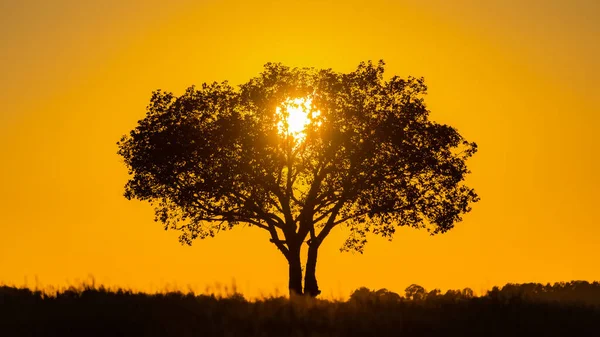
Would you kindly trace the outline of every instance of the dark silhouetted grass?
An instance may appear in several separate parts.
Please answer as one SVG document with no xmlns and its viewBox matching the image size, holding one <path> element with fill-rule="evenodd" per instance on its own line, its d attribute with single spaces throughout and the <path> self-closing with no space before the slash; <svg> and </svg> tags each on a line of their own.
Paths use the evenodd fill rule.
<svg viewBox="0 0 600 337">
<path fill-rule="evenodd" d="M 493 289 L 483 296 L 477 297 L 469 290 L 447 292 L 443 294 L 436 290 L 428 292 L 418 286 L 412 285 L 403 296 L 384 290 L 374 291 L 364 288 L 355 291 L 347 302 L 277 297 L 248 301 L 238 294 L 222 297 L 171 292 L 159 294 L 146 294 L 86 285 L 62 290 L 51 293 L 7 286 L 0 287 L 0 336 L 483 336 L 600 336 L 600 284 L 584 282 L 569 282 L 546 286 L 533 284 L 513 285 Z"/>
</svg>

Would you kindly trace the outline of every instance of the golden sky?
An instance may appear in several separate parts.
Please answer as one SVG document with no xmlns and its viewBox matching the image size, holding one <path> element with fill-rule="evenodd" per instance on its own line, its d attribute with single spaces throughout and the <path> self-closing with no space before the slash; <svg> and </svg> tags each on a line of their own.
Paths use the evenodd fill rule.
<svg viewBox="0 0 600 337">
<path fill-rule="evenodd" d="M 600 84 L 600 1 L 566 0 L 292 1 L 241 1 L 25 0 L 0 2 L 0 283 L 34 286 L 36 276 L 42 286 L 72 284 L 93 274 L 97 283 L 156 291 L 169 287 L 204 289 L 208 285 L 235 283 L 248 295 L 287 293 L 287 262 L 260 229 L 240 228 L 186 247 L 177 243 L 178 232 L 164 232 L 148 203 L 127 200 L 122 196 L 128 172 L 117 153 L 116 141 L 143 117 L 152 91 L 159 88 L 181 94 L 189 85 L 226 80 L 238 85 L 257 75 L 266 61 L 351 72 L 362 60 L 386 60 L 387 75 L 424 76 L 430 92 L 426 99 L 434 120 L 455 126 L 464 137 L 479 144 L 479 152 L 469 162 L 472 173 L 468 181 L 483 199 L 451 232 L 433 237 L 417 230 L 399 229 L 393 242 L 371 236 L 364 255 L 338 252 L 347 232 L 336 228 L 321 247 L 317 275 L 324 296 L 344 297 L 360 286 L 401 291 L 411 283 L 440 289 L 472 287 L 476 292 L 509 282 L 545 282 L 600 279 L 599 152 Z"/>
</svg>

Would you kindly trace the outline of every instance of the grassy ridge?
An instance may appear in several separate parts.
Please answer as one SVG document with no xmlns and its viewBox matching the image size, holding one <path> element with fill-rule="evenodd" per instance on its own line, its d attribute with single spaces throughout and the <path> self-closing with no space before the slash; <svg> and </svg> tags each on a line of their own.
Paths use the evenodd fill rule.
<svg viewBox="0 0 600 337">
<path fill-rule="evenodd" d="M 304 298 L 288 298 L 278 297 L 247 301 L 239 293 L 223 298 L 213 296 L 178 293 L 148 294 L 120 290 L 114 291 L 88 286 L 58 291 L 52 294 L 11 287 L 0 287 L 0 335 L 5 336 L 587 336 L 600 335 L 600 303 L 590 303 L 600 291 L 600 285 L 578 282 L 556 286 L 508 285 L 501 289 L 495 288 L 483 296 L 477 298 L 467 291 L 450 291 L 443 295 L 436 291 L 427 292 L 422 288 L 409 287 L 404 297 L 384 290 L 373 291 L 363 288 L 356 291 L 348 301 L 329 301 Z M 546 295 L 554 288 L 557 293 L 562 289 L 561 301 Z M 570 291 L 571 297 L 563 296 Z"/>
</svg>

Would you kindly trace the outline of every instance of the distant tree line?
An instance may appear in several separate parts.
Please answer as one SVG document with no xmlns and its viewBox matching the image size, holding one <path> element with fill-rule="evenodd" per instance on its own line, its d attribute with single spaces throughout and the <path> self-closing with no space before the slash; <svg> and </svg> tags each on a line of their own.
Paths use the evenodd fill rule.
<svg viewBox="0 0 600 337">
<path fill-rule="evenodd" d="M 508 283 L 501 288 L 496 286 L 489 290 L 482 297 L 502 302 L 519 301 L 567 302 L 600 305 L 600 284 L 597 280 L 591 283 L 587 281 L 572 281 L 568 282 L 557 282 L 553 284 L 527 283 L 519 284 Z M 438 288 L 428 291 L 418 284 L 413 284 L 406 288 L 403 296 L 384 288 L 377 290 L 371 290 L 365 287 L 361 287 L 353 292 L 350 297 L 350 301 L 364 302 L 383 301 L 455 301 L 468 300 L 476 297 L 473 290 L 467 287 L 461 290 L 448 290 L 443 294 Z"/>
</svg>

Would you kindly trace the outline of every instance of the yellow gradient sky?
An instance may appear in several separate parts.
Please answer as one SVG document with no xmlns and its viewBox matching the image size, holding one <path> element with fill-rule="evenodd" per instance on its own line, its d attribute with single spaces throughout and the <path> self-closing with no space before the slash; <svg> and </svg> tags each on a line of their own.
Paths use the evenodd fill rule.
<svg viewBox="0 0 600 337">
<path fill-rule="evenodd" d="M 451 232 L 430 238 L 427 233 L 402 228 L 392 243 L 372 236 L 364 255 L 338 252 L 346 232 L 337 228 L 322 247 L 317 274 L 325 296 L 345 297 L 356 287 L 385 288 L 400 292 L 411 283 L 440 289 L 472 287 L 476 292 L 509 282 L 545 282 L 600 279 L 599 154 L 600 80 L 600 1 L 573 0 L 285 1 L 241 1 L 25 0 L 0 2 L 0 283 L 21 284 L 64 285 L 94 275 L 97 283 L 148 290 L 191 286 L 202 291 L 206 285 L 230 284 L 233 278 L 247 295 L 287 291 L 287 263 L 260 229 L 238 229 L 188 247 L 179 245 L 176 232 L 166 232 L 154 221 L 152 208 L 146 203 L 126 200 L 122 195 L 128 172 L 116 153 L 116 141 L 143 117 L 152 91 L 159 88 L 181 94 L 190 84 L 226 80 L 238 85 L 257 75 L 266 61 L 351 72 L 361 60 L 386 60 L 388 74 L 424 76 L 429 87 L 427 103 L 435 120 L 456 126 L 467 139 L 478 142 L 480 150 L 469 163 L 473 172 L 468 181 L 483 198 Z"/>
</svg>

